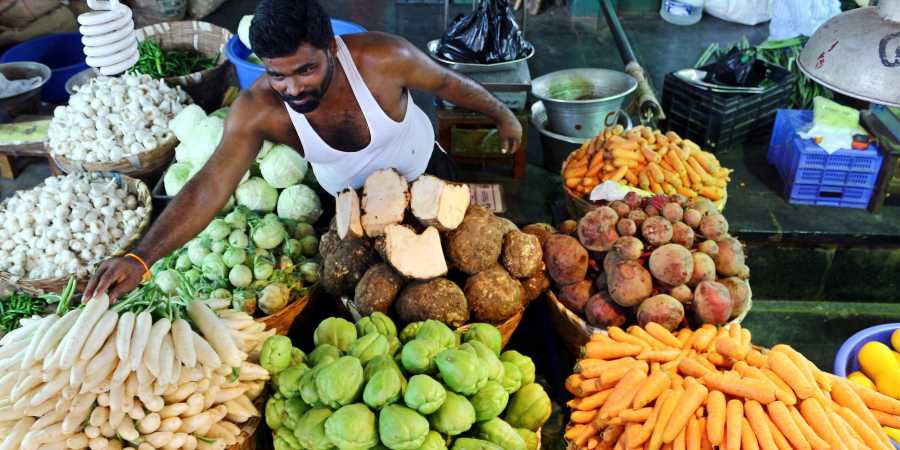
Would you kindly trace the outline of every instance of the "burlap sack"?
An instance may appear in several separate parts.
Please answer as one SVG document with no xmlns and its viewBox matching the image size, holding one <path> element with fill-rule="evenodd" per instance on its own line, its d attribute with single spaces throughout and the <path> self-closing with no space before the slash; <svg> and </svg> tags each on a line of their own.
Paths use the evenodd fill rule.
<svg viewBox="0 0 900 450">
<path fill-rule="evenodd" d="M 59 0 L 0 0 L 0 26 L 19 28 L 23 28 L 32 22 L 47 14 L 60 5 Z"/>
<path fill-rule="evenodd" d="M 220 7 L 227 0 L 189 0 L 189 10 L 188 12 L 191 17 L 199 19 L 204 17 L 210 14 Z"/>
<path fill-rule="evenodd" d="M 10 27 L 0 25 L 0 47 L 22 42 L 32 38 L 48 34 L 55 33 L 73 32 L 77 30 L 76 22 L 74 14 L 65 6 L 60 5 L 43 16 L 42 16 L 22 27 Z"/>
<path fill-rule="evenodd" d="M 163 22 L 177 21 L 183 19 L 186 13 L 187 7 L 187 0 L 132 0 L 131 6 L 134 16 L 135 26 L 138 28 Z"/>
</svg>

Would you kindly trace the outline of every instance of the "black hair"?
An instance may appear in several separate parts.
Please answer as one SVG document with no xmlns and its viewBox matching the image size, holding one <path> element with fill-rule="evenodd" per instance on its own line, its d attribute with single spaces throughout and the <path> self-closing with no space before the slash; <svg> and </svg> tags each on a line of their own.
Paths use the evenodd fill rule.
<svg viewBox="0 0 900 450">
<path fill-rule="evenodd" d="M 333 32 L 329 16 L 316 0 L 261 0 L 256 8 L 249 32 L 249 36 L 253 52 L 261 58 L 274 58 L 287 56 L 295 52 L 301 44 L 307 43 L 319 49 L 326 49 L 331 43 L 333 39 Z"/>
</svg>

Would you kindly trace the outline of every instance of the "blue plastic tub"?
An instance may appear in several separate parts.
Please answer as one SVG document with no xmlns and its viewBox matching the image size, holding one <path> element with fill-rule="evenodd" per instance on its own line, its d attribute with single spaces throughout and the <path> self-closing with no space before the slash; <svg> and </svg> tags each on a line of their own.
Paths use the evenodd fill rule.
<svg viewBox="0 0 900 450">
<path fill-rule="evenodd" d="M 871 341 L 878 341 L 892 347 L 891 340 L 891 336 L 894 331 L 900 327 L 900 323 L 890 323 L 867 328 L 858 332 L 849 338 L 840 348 L 835 358 L 834 367 L 834 374 L 841 377 L 845 377 L 850 373 L 860 370 L 857 358 L 857 355 L 862 346 Z M 895 449 L 900 450 L 900 443 L 893 442 Z"/>
<path fill-rule="evenodd" d="M 876 184 L 883 159 L 878 150 L 873 144 L 866 150 L 841 149 L 830 155 L 810 139 L 802 139 L 796 133 L 806 128 L 813 122 L 813 112 L 805 110 L 778 110 L 767 157 L 769 163 L 775 165 L 785 185 L 785 193 L 790 204 L 832 206 L 854 208 L 866 208 Z"/>
<path fill-rule="evenodd" d="M 49 103 L 64 103 L 68 100 L 69 96 L 65 89 L 66 81 L 72 76 L 88 67 L 86 63 L 80 32 L 53 34 L 32 39 L 21 43 L 7 50 L 0 58 L 0 63 L 23 61 L 35 61 L 47 65 L 51 70 L 51 78 L 42 88 L 42 101 Z"/>
<path fill-rule="evenodd" d="M 249 88 L 264 72 L 264 67 L 246 60 L 252 52 L 240 41 L 239 37 L 235 34 L 228 42 L 225 49 L 226 57 L 234 64 L 239 83 L 240 89 L 243 90 Z M 365 28 L 355 23 L 338 19 L 331 19 L 332 28 L 335 35 L 342 35 L 358 33 L 367 31 Z"/>
</svg>

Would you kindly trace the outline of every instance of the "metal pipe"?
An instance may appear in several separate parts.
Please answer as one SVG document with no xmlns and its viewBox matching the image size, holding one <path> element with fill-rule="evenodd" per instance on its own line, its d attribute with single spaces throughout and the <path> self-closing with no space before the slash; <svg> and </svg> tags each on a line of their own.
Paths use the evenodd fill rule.
<svg viewBox="0 0 900 450">
<path fill-rule="evenodd" d="M 619 20 L 614 8 L 610 0 L 600 0 L 601 9 L 604 15 L 621 57 L 625 65 L 637 59 Z"/>
</svg>

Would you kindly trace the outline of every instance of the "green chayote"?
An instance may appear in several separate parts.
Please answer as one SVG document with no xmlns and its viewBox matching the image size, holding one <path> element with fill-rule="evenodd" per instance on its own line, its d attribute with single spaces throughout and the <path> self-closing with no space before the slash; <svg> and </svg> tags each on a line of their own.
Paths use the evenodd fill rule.
<svg viewBox="0 0 900 450">
<path fill-rule="evenodd" d="M 485 440 L 470 438 L 461 438 L 454 441 L 451 450 L 504 450 L 503 447 L 497 446 L 497 445 Z"/>
<path fill-rule="evenodd" d="M 388 404 L 396 402 L 400 398 L 402 387 L 402 377 L 401 373 L 393 368 L 386 368 L 375 373 L 366 384 L 363 393 L 363 401 L 370 407 L 377 410 L 382 408 Z"/>
<path fill-rule="evenodd" d="M 284 406 L 284 411 L 287 417 L 284 422 L 284 426 L 291 429 L 295 428 L 300 419 L 310 408 L 301 398 L 293 398 L 285 401 Z"/>
<path fill-rule="evenodd" d="M 432 340 L 438 343 L 441 348 L 450 348 L 458 345 L 458 337 L 445 323 L 435 320 L 431 320 L 429 319 L 422 323 L 416 334 L 416 339 Z"/>
<path fill-rule="evenodd" d="M 329 416 L 325 423 L 325 433 L 328 439 L 340 449 L 369 449 L 378 443 L 378 436 L 376 428 L 376 418 L 374 413 L 361 403 L 355 403 L 341 407 Z"/>
<path fill-rule="evenodd" d="M 473 341 L 463 344 L 458 347 L 459 349 L 469 351 L 475 354 L 484 365 L 487 370 L 489 380 L 494 381 L 501 381 L 503 377 L 503 373 L 504 369 L 503 364 L 494 352 L 480 341 Z"/>
<path fill-rule="evenodd" d="M 329 440 L 325 433 L 325 423 L 332 413 L 329 409 L 321 408 L 314 408 L 306 412 L 298 422 L 293 435 L 302 447 L 311 450 L 325 450 L 335 448 L 334 444 Z"/>
<path fill-rule="evenodd" d="M 487 366 L 472 352 L 456 349 L 442 350 L 435 358 L 434 361 L 445 384 L 453 391 L 465 395 L 472 395 L 482 388 L 487 381 Z"/>
<path fill-rule="evenodd" d="M 443 434 L 454 436 L 458 435 L 470 429 L 475 422 L 475 410 L 466 398 L 449 391 L 446 394 L 446 398 L 442 406 L 429 417 L 430 424 L 433 429 Z"/>
<path fill-rule="evenodd" d="M 344 356 L 322 367 L 315 378 L 316 391 L 321 402 L 328 407 L 337 408 L 352 403 L 362 389 L 364 378 L 363 368 L 358 359 L 350 356 Z"/>
<path fill-rule="evenodd" d="M 276 430 L 283 426 L 285 417 L 284 404 L 284 400 L 273 397 L 266 401 L 265 414 L 265 419 L 267 424 L 271 429 Z"/>
<path fill-rule="evenodd" d="M 399 338 L 395 336 L 388 338 L 389 348 L 389 355 L 396 355 L 403 345 Z"/>
<path fill-rule="evenodd" d="M 522 375 L 518 366 L 510 362 L 502 362 L 504 368 L 503 377 L 500 383 L 503 386 L 507 393 L 511 394 L 519 390 L 522 384 Z"/>
<path fill-rule="evenodd" d="M 537 433 L 527 429 L 521 428 L 515 428 L 516 431 L 524 441 L 526 446 L 526 450 L 539 450 L 540 446 L 540 441 L 538 437 Z"/>
<path fill-rule="evenodd" d="M 495 326 L 485 323 L 474 323 L 469 325 L 462 337 L 463 342 L 479 341 L 490 349 L 499 357 L 502 349 L 502 337 L 500 332 Z"/>
<path fill-rule="evenodd" d="M 406 325 L 401 331 L 398 336 L 401 342 L 404 344 L 416 338 L 416 336 L 419 329 L 424 322 L 413 322 Z"/>
<path fill-rule="evenodd" d="M 414 374 L 429 373 L 434 371 L 434 357 L 443 349 L 438 343 L 432 340 L 418 339 L 414 339 L 405 344 L 401 351 L 401 361 L 404 369 L 409 372 Z"/>
<path fill-rule="evenodd" d="M 400 372 L 400 368 L 394 360 L 393 358 L 388 355 L 380 355 L 373 358 L 366 363 L 364 369 L 364 378 L 366 381 L 370 380 L 372 376 L 380 370 L 388 368 L 397 370 L 398 374 Z"/>
<path fill-rule="evenodd" d="M 300 380 L 299 387 L 300 395 L 304 402 L 313 407 L 322 406 L 317 391 L 315 382 L 317 375 L 323 366 L 317 366 L 304 373 Z"/>
<path fill-rule="evenodd" d="M 273 446 L 274 450 L 300 450 L 300 448 L 293 446 L 283 437 L 292 433 L 288 430 L 283 431 L 277 430 L 275 432 L 275 437 L 273 441 Z M 295 443 L 297 438 L 294 438 Z"/>
<path fill-rule="evenodd" d="M 447 450 L 446 442 L 442 436 L 435 431 L 429 431 L 428 435 L 423 443 L 417 450 Z"/>
<path fill-rule="evenodd" d="M 511 425 L 517 428 L 524 428 L 533 431 L 537 431 L 547 420 L 551 413 L 551 402 L 549 397 L 540 384 L 533 383 L 525 385 L 518 391 L 510 397 L 509 403 L 504 415 L 504 419 Z"/>
<path fill-rule="evenodd" d="M 506 407 L 509 399 L 509 395 L 500 383 L 492 381 L 488 381 L 483 388 L 469 398 L 470 402 L 474 408 L 476 413 L 476 420 L 480 422 L 492 419 L 499 416 Z"/>
<path fill-rule="evenodd" d="M 410 378 L 404 397 L 404 401 L 407 406 L 418 411 L 420 413 L 426 415 L 433 413 L 444 403 L 447 394 L 445 388 L 437 381 L 428 375 L 420 374 Z"/>
<path fill-rule="evenodd" d="M 396 326 L 392 320 L 384 313 L 376 311 L 369 316 L 361 318 L 356 324 L 358 335 L 363 336 L 374 333 L 380 334 L 388 338 L 395 337 L 397 336 L 397 331 Z"/>
<path fill-rule="evenodd" d="M 308 367 L 304 364 L 300 364 L 300 365 L 289 367 L 276 374 L 274 383 L 277 387 L 279 393 L 286 398 L 290 398 L 299 394 L 300 384 L 301 377 L 308 371 Z"/>
<path fill-rule="evenodd" d="M 288 428 L 283 428 L 275 431 L 275 440 L 282 440 L 282 446 L 292 449 L 300 449 L 301 445 L 293 433 L 292 429 Z"/>
<path fill-rule="evenodd" d="M 525 356 L 518 352 L 513 350 L 503 352 L 500 356 L 500 360 L 504 362 L 509 362 L 514 364 L 519 368 L 521 375 L 521 383 L 523 386 L 529 384 L 534 383 L 535 379 L 535 367 L 533 362 L 530 357 Z"/>
<path fill-rule="evenodd" d="M 306 356 L 303 351 L 295 347 L 291 348 L 291 366 L 293 366 L 305 363 Z"/>
<path fill-rule="evenodd" d="M 260 363 L 266 370 L 273 374 L 277 374 L 291 365 L 291 353 L 292 345 L 289 337 L 277 336 L 270 336 L 263 344 L 259 357 Z"/>
<path fill-rule="evenodd" d="M 506 450 L 526 450 L 526 443 L 513 427 L 498 417 L 476 424 L 476 433 L 477 437 L 495 444 Z"/>
<path fill-rule="evenodd" d="M 331 362 L 343 356 L 339 348 L 329 344 L 320 344 L 307 357 L 308 362 L 311 367 L 318 366 L 322 364 Z"/>
<path fill-rule="evenodd" d="M 374 333 L 363 336 L 355 341 L 348 351 L 349 355 L 356 357 L 364 364 L 370 360 L 377 356 L 388 354 L 389 348 L 389 343 L 387 338 L 380 334 Z"/>
<path fill-rule="evenodd" d="M 354 324 L 342 318 L 330 317 L 321 322 L 314 332 L 314 343 L 317 347 L 322 344 L 329 344 L 333 345 L 343 352 L 347 352 L 352 344 L 357 338 L 357 330 Z"/>
<path fill-rule="evenodd" d="M 423 445 L 429 432 L 429 424 L 427 420 L 414 410 L 396 404 L 387 406 L 380 411 L 378 422 L 379 432 L 381 443 L 392 450 L 416 450 Z"/>
</svg>

